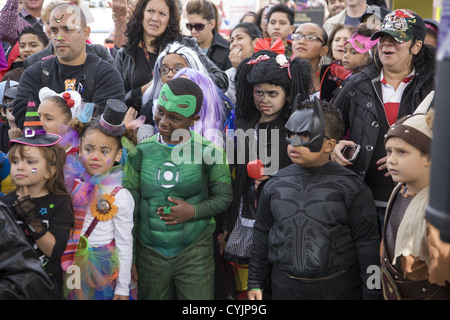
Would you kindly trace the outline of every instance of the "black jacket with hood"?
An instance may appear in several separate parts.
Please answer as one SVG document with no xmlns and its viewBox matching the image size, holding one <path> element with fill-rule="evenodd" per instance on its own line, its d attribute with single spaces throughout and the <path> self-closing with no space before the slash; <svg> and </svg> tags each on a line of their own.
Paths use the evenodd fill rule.
<svg viewBox="0 0 450 320">
<path fill-rule="evenodd" d="M 135 109 L 140 110 L 142 103 L 142 94 L 140 86 L 136 88 L 132 87 L 132 79 L 136 66 L 135 60 L 137 55 L 136 51 L 138 47 L 138 41 L 136 40 L 130 46 L 121 48 L 116 54 L 115 61 L 116 67 L 122 75 L 126 96 L 126 102 L 127 106 L 133 106 Z M 218 68 L 202 51 L 198 46 L 195 39 L 192 39 L 182 35 L 180 42 L 184 45 L 190 47 L 197 52 L 199 57 L 212 77 L 213 82 L 224 92 L 228 89 L 229 82 L 226 73 Z"/>
</svg>

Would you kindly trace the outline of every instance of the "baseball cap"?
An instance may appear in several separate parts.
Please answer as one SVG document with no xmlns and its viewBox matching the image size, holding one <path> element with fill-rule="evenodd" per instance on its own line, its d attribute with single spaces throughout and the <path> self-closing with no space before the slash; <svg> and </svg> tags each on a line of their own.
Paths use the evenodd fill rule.
<svg viewBox="0 0 450 320">
<path fill-rule="evenodd" d="M 389 13 L 390 13 L 390 10 L 385 7 L 382 6 L 382 7 L 374 5 L 370 6 L 369 6 L 360 18 L 360 22 L 362 23 L 366 17 L 371 15 L 375 15 L 379 20 L 384 21 L 385 16 Z"/>
<path fill-rule="evenodd" d="M 375 40 L 381 37 L 382 35 L 387 34 L 393 37 L 397 42 L 403 43 L 416 38 L 419 40 L 424 41 L 426 34 L 426 27 L 422 17 L 411 11 L 407 9 L 397 9 L 386 15 L 381 30 L 377 31 L 372 35 L 371 40 Z"/>
</svg>

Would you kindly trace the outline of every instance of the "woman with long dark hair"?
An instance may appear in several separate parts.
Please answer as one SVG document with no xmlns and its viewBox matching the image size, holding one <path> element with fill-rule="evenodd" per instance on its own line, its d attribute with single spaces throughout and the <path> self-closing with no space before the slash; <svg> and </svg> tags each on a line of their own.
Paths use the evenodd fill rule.
<svg viewBox="0 0 450 320">
<path fill-rule="evenodd" d="M 191 47 L 197 51 L 201 60 L 205 65 L 208 70 L 217 68 L 206 56 L 200 49 L 195 41 L 186 37 L 181 34 L 180 23 L 180 16 L 176 0 L 139 0 L 127 25 L 125 33 L 127 38 L 125 46 L 118 51 L 116 56 L 115 63 L 123 78 L 126 94 L 126 103 L 128 107 L 132 107 L 139 111 L 142 104 L 142 95 L 150 85 L 153 77 L 155 63 L 160 52 L 170 43 L 177 41 Z M 215 76 L 214 81 L 221 88 L 226 90 L 228 86 L 228 80 L 224 72 L 214 72 Z"/>
</svg>

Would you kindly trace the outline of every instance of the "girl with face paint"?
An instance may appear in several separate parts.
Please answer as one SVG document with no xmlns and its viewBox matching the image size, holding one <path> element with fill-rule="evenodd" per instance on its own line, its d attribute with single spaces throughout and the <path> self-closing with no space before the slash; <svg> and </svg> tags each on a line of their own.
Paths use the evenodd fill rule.
<svg viewBox="0 0 450 320">
<path fill-rule="evenodd" d="M 128 108 L 120 100 L 110 99 L 107 104 L 105 112 L 86 124 L 77 126 L 80 131 L 80 139 L 79 158 L 73 157 L 68 158 L 65 171 L 68 187 L 71 191 L 74 202 L 75 215 L 77 223 L 73 229 L 61 263 L 65 271 L 72 265 L 78 266 L 81 271 L 81 290 L 72 290 L 68 282 L 64 282 L 65 298 L 71 300 L 128 300 L 130 295 L 133 238 L 132 237 L 134 201 L 129 191 L 122 187 L 123 170 L 121 165 L 115 165 L 122 157 L 122 137 L 134 138 L 126 128 L 123 122 Z"/>
<path fill-rule="evenodd" d="M 62 139 L 59 135 L 46 133 L 39 119 L 34 103 L 30 102 L 27 111 L 22 137 L 10 140 L 10 150 L 8 154 L 10 165 L 10 171 L 11 179 L 15 186 L 15 190 L 0 198 L 2 202 L 12 207 L 17 224 L 24 230 L 23 236 L 36 250 L 36 257 L 54 284 L 54 299 L 61 299 L 62 293 L 63 274 L 59 261 L 69 237 L 69 232 L 74 220 L 71 198 L 66 190 L 64 179 L 63 169 L 66 157 L 64 150 L 56 144 Z"/>
<path fill-rule="evenodd" d="M 276 52 L 269 50 L 259 50 L 239 64 L 236 74 L 236 130 L 237 140 L 242 142 L 241 129 L 249 139 L 244 143 L 237 143 L 235 150 L 237 157 L 243 159 L 234 164 L 235 176 L 233 203 L 227 216 L 224 217 L 223 232 L 220 236 L 221 248 L 224 258 L 236 269 L 239 291 L 243 291 L 247 289 L 246 273 L 251 251 L 253 227 L 256 215 L 257 193 L 260 189 L 259 183 L 291 163 L 287 153 L 286 132 L 284 127 L 291 112 L 293 102 L 296 96 L 300 95 L 302 101 L 308 99 L 311 85 L 311 64 L 303 58 L 295 58 L 288 61 L 284 54 L 284 47 L 281 41 L 281 50 Z M 259 176 L 254 176 L 248 169 L 256 158 L 264 164 L 264 173 Z M 255 46 L 264 47 L 264 42 L 260 40 Z"/>
</svg>

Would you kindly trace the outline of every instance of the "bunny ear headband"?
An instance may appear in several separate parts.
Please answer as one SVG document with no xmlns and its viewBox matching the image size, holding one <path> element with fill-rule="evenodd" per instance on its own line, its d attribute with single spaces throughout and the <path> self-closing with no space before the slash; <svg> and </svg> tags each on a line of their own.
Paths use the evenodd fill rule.
<svg viewBox="0 0 450 320">
<path fill-rule="evenodd" d="M 52 96 L 58 96 L 64 99 L 72 114 L 72 118 L 73 118 L 77 117 L 82 100 L 81 96 L 80 96 L 79 92 L 75 91 L 66 91 L 59 94 L 47 87 L 43 87 L 39 92 L 39 96 L 40 102 L 42 102 L 46 99 Z"/>
</svg>

